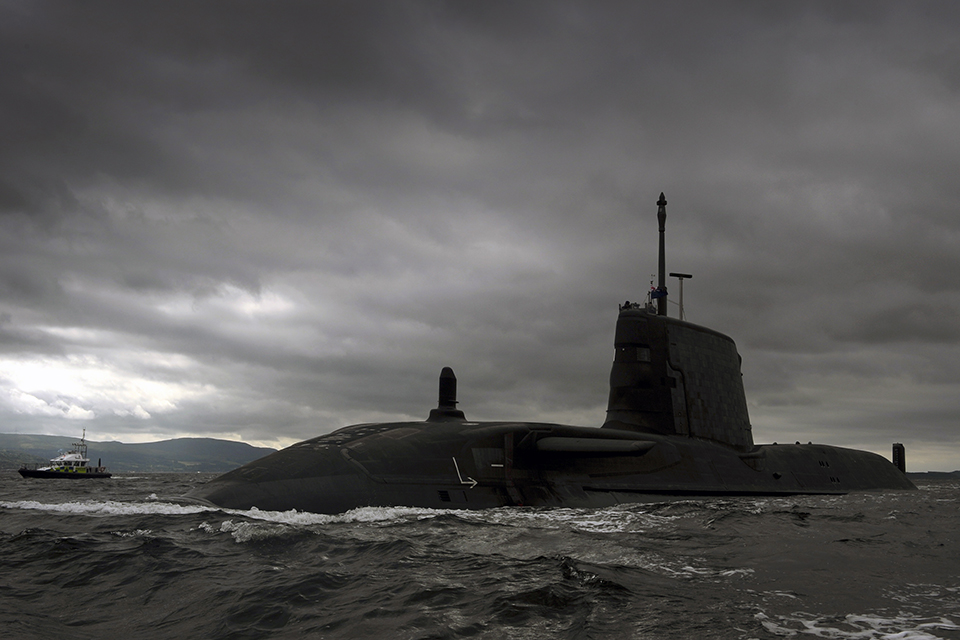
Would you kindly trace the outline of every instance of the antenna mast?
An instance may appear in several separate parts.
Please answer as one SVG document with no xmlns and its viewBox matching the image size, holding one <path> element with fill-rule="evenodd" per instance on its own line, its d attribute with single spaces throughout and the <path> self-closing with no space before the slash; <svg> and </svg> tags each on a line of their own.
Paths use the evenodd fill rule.
<svg viewBox="0 0 960 640">
<path fill-rule="evenodd" d="M 655 295 L 657 299 L 657 315 L 667 316 L 667 291 L 665 283 L 666 272 L 665 269 L 665 232 L 666 210 L 667 201 L 662 191 L 660 197 L 657 203 L 658 207 L 659 238 L 658 286 Z"/>
<path fill-rule="evenodd" d="M 677 277 L 679 280 L 679 320 L 685 320 L 683 297 L 683 283 L 684 279 L 688 279 L 694 277 L 690 274 L 671 272 L 669 277 Z"/>
</svg>

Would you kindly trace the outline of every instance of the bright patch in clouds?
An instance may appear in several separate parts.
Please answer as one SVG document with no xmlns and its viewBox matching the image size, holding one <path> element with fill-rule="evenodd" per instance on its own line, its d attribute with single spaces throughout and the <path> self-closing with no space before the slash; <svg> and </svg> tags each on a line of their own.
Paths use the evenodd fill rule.
<svg viewBox="0 0 960 640">
<path fill-rule="evenodd" d="M 181 294 L 158 302 L 156 306 L 157 310 L 167 315 L 180 318 L 209 316 L 214 317 L 234 317 L 253 318 L 276 317 L 291 313 L 297 307 L 292 301 L 273 291 L 265 291 L 255 294 L 230 284 L 222 284 L 215 295 L 199 298 L 192 295 Z"/>
<path fill-rule="evenodd" d="M 172 412 L 182 400 L 197 398 L 212 392 L 212 386 L 167 382 L 149 379 L 92 355 L 73 355 L 60 358 L 0 359 L 0 402 L 13 412 L 30 415 L 86 420 L 109 415 L 149 420 L 152 415 Z M 143 359 L 170 364 L 172 360 L 163 354 L 146 353 Z"/>
</svg>

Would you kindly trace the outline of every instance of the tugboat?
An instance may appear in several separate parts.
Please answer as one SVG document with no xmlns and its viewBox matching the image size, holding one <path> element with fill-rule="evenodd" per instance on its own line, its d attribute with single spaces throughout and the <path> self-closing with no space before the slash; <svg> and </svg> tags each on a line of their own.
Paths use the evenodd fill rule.
<svg viewBox="0 0 960 640">
<path fill-rule="evenodd" d="M 88 466 L 89 460 L 87 456 L 87 447 L 84 431 L 80 441 L 73 443 L 73 449 L 69 452 L 61 454 L 50 460 L 49 466 L 39 466 L 35 464 L 31 469 L 25 463 L 18 471 L 23 478 L 56 478 L 79 479 L 110 478 L 112 474 L 106 471 L 105 467 L 101 466 L 98 459 L 98 466 Z"/>
</svg>

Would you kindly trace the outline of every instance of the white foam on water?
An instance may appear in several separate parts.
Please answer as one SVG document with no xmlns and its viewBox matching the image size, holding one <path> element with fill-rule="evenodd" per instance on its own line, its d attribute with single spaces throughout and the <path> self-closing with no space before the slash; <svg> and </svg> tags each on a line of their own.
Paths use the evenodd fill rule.
<svg viewBox="0 0 960 640">
<path fill-rule="evenodd" d="M 248 510 L 229 509 L 199 504 L 183 504 L 164 501 L 152 492 L 143 501 L 129 502 L 94 500 L 59 503 L 46 503 L 30 500 L 0 502 L 0 508 L 32 510 L 95 516 L 124 515 L 175 515 L 218 512 L 255 519 L 299 526 L 357 523 L 393 523 L 405 520 L 420 520 L 454 514 L 463 520 L 479 523 L 551 530 L 566 529 L 589 533 L 640 533 L 652 530 L 663 531 L 673 529 L 675 521 L 688 517 L 687 515 L 659 515 L 636 509 L 635 505 L 615 506 L 604 509 L 581 509 L 563 508 L 533 509 L 509 507 L 497 509 L 456 511 L 413 507 L 361 507 L 338 515 L 329 515 L 295 510 L 281 511 L 261 510 L 255 507 Z"/>
<path fill-rule="evenodd" d="M 231 514 L 240 514 L 249 518 L 301 526 L 331 524 L 370 523 L 394 523 L 406 520 L 421 520 L 450 515 L 475 523 L 507 525 L 527 528 L 558 529 L 566 527 L 581 531 L 602 533 L 641 532 L 651 529 L 666 529 L 672 521 L 684 516 L 662 516 L 640 512 L 633 512 L 614 507 L 605 510 L 556 508 L 550 509 L 524 509 L 510 508 L 479 510 L 460 510 L 436 509 L 413 507 L 361 507 L 341 514 L 329 515 L 294 510 L 284 511 L 265 511 L 254 507 L 248 510 L 212 509 Z"/>
<path fill-rule="evenodd" d="M 45 503 L 33 500 L 9 501 L 0 501 L 0 508 L 45 511 L 49 512 L 99 516 L 116 515 L 175 515 L 218 512 L 292 525 L 311 525 L 336 523 L 367 522 L 372 523 L 396 521 L 409 518 L 423 519 L 449 513 L 445 510 L 399 507 L 368 507 L 356 509 L 337 515 L 328 515 L 292 510 L 282 512 L 261 510 L 255 507 L 248 510 L 238 510 L 192 504 L 182 504 L 160 501 L 156 494 L 150 494 L 144 502 L 94 501 L 82 501 L 59 503 Z"/>
<path fill-rule="evenodd" d="M 450 513 L 449 511 L 432 509 L 407 507 L 366 507 L 354 509 L 342 514 L 330 515 L 292 510 L 282 512 L 274 511 L 264 511 L 254 507 L 245 511 L 222 509 L 226 513 L 242 515 L 249 518 L 299 526 L 359 523 L 392 523 L 409 519 L 423 520 Z"/>
<path fill-rule="evenodd" d="M 254 541 L 283 536 L 294 530 L 320 525 L 362 523 L 393 523 L 411 518 L 420 519 L 434 517 L 448 512 L 444 510 L 398 507 L 368 507 L 355 509 L 343 514 L 333 515 L 318 514 L 293 510 L 281 512 L 260 510 L 254 507 L 245 511 L 223 509 L 219 511 L 232 515 L 240 516 L 257 522 L 225 520 L 217 526 L 204 522 L 197 528 L 210 533 L 228 533 L 239 543 Z"/>
<path fill-rule="evenodd" d="M 740 569 L 736 569 L 722 570 L 718 572 L 718 575 L 725 577 L 742 577 L 750 575 L 756 572 L 755 570 L 750 568 L 742 568 Z"/>
<path fill-rule="evenodd" d="M 664 516 L 637 510 L 635 504 L 624 507 L 620 506 L 598 509 L 553 508 L 545 509 L 519 509 L 514 507 L 477 511 L 460 511 L 457 515 L 465 520 L 484 523 L 540 529 L 560 529 L 567 528 L 578 531 L 592 533 L 622 533 L 627 532 L 640 533 L 652 530 L 667 530 L 673 527 L 674 522 L 686 516 Z"/>
<path fill-rule="evenodd" d="M 797 595 L 793 593 L 789 592 L 776 590 L 770 591 L 764 591 L 763 594 L 764 596 L 773 597 L 779 597 L 795 599 L 799 599 Z M 753 590 L 747 590 L 748 592 L 755 593 Z"/>
<path fill-rule="evenodd" d="M 261 540 L 281 536 L 290 530 L 289 526 L 281 524 L 270 524 L 243 522 L 235 522 L 231 520 L 225 520 L 217 527 L 204 522 L 198 528 L 209 533 L 228 533 L 239 543 Z"/>
<path fill-rule="evenodd" d="M 720 577 L 729 578 L 743 578 L 754 574 L 754 568 L 722 569 L 706 566 L 707 560 L 702 558 L 675 559 L 654 554 L 644 554 L 631 563 L 627 563 L 627 566 L 634 565 L 665 576 L 680 579 L 711 579 Z M 691 564 L 692 561 L 699 564 Z"/>
<path fill-rule="evenodd" d="M 115 536 L 123 538 L 136 537 L 140 537 L 151 536 L 153 533 L 153 531 L 148 529 L 135 529 L 137 530 L 126 532 L 122 531 L 118 531 L 110 532 Z"/>
<path fill-rule="evenodd" d="M 890 618 L 874 615 L 847 614 L 839 625 L 836 618 L 822 618 L 811 614 L 798 612 L 788 616 L 779 616 L 772 618 L 761 612 L 756 614 L 756 618 L 769 632 L 783 636 L 795 636 L 799 634 L 838 640 L 940 640 L 941 636 L 936 635 L 937 631 L 944 630 L 955 631 L 960 630 L 960 626 L 947 618 L 900 616 Z"/>
<path fill-rule="evenodd" d="M 12 502 L 0 502 L 0 508 L 46 511 L 71 514 L 100 516 L 145 514 L 149 515 L 166 514 L 175 515 L 199 513 L 220 510 L 215 508 L 198 505 L 184 505 L 162 502 L 143 503 L 139 502 L 129 503 L 114 501 L 88 501 L 53 504 L 27 500 Z"/>
</svg>

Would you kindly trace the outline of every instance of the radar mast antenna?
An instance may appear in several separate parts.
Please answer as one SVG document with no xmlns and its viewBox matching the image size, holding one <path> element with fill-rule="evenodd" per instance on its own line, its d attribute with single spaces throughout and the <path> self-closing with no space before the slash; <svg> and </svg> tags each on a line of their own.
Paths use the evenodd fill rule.
<svg viewBox="0 0 960 640">
<path fill-rule="evenodd" d="M 665 281 L 666 274 L 665 265 L 665 232 L 666 210 L 667 201 L 662 191 L 657 202 L 658 207 L 659 237 L 658 285 L 657 290 L 657 315 L 667 316 L 667 291 Z"/>
</svg>

